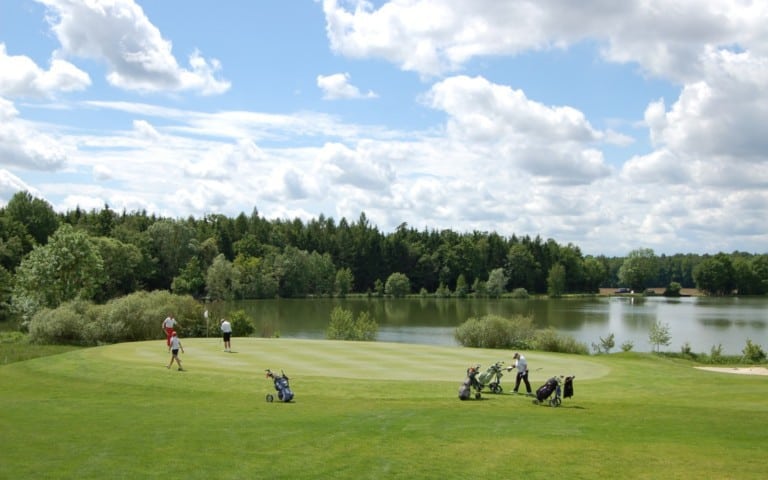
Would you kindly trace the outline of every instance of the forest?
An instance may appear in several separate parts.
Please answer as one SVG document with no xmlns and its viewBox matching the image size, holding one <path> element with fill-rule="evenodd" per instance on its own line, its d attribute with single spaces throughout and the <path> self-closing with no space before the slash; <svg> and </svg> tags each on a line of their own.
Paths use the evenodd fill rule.
<svg viewBox="0 0 768 480">
<path fill-rule="evenodd" d="M 656 255 L 651 249 L 639 248 L 622 257 L 583 255 L 578 245 L 558 243 L 555 239 L 514 235 L 506 237 L 493 232 L 414 229 L 405 223 L 386 234 L 370 223 L 363 211 L 355 221 L 320 216 L 307 222 L 296 219 L 266 219 L 254 208 L 250 214 L 241 213 L 234 218 L 212 213 L 201 218 L 164 218 L 145 212 L 115 212 L 106 205 L 101 210 L 55 212 L 50 204 L 25 192 L 17 192 L 0 211 L 0 320 L 19 315 L 28 318 L 41 308 L 53 308 L 74 298 L 100 303 L 138 291 L 164 290 L 208 300 L 322 296 L 357 294 L 381 295 L 500 296 L 514 292 L 554 295 L 597 292 L 602 287 L 625 287 L 641 293 L 648 287 L 666 287 L 671 295 L 683 288 L 696 288 L 710 295 L 764 295 L 768 290 L 768 253 L 733 253 Z"/>
</svg>

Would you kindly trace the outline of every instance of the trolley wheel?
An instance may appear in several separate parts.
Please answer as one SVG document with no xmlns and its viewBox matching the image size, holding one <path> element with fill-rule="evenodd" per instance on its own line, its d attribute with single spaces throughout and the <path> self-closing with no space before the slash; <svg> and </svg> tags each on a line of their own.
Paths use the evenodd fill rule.
<svg viewBox="0 0 768 480">
<path fill-rule="evenodd" d="M 266 400 L 268 403 L 272 403 L 274 399 L 274 396 L 271 394 L 267 394 L 266 396 Z"/>
</svg>

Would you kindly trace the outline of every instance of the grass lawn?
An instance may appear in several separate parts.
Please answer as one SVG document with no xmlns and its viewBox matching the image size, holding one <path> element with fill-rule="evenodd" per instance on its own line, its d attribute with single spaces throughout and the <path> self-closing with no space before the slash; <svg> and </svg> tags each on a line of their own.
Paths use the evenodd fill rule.
<svg viewBox="0 0 768 480">
<path fill-rule="evenodd" d="M 0 366 L 0 478 L 142 479 L 146 478 L 221 479 L 399 479 L 506 478 L 765 479 L 768 437 L 768 377 L 725 374 L 696 370 L 690 362 L 634 352 L 590 357 L 526 351 L 534 390 L 552 375 L 576 375 L 574 398 L 564 400 L 560 408 L 533 405 L 529 397 L 508 394 L 515 378 L 511 373 L 503 378 L 504 395 L 484 394 L 481 400 L 460 401 L 456 395 L 468 365 L 479 363 L 484 367 L 498 360 L 511 361 L 511 351 L 382 343 L 335 342 L 318 340 L 234 338 L 234 353 L 225 353 L 219 339 L 183 339 L 185 373 L 164 368 L 170 358 L 163 341 L 136 342 L 73 351 Z M 267 368 L 288 373 L 296 399 L 291 404 L 265 402 L 265 395 L 275 391 L 263 371 Z"/>
</svg>

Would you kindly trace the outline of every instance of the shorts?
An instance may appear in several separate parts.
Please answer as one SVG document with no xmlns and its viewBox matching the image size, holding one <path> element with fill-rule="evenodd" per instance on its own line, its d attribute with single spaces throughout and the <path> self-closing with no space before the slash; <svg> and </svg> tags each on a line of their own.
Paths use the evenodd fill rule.
<svg viewBox="0 0 768 480">
<path fill-rule="evenodd" d="M 171 351 L 173 356 L 178 356 L 179 349 L 172 349 Z"/>
<path fill-rule="evenodd" d="M 226 342 L 230 341 L 231 336 L 231 332 L 223 332 L 223 340 Z"/>
</svg>

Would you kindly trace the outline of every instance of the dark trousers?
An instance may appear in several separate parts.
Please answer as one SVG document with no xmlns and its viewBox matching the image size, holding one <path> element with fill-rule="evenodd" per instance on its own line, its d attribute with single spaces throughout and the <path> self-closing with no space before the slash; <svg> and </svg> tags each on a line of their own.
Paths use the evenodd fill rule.
<svg viewBox="0 0 768 480">
<path fill-rule="evenodd" d="M 524 373 L 518 372 L 516 376 L 516 380 L 514 390 L 514 392 L 518 392 L 519 387 L 522 379 L 523 383 L 524 382 L 526 387 L 527 393 L 532 393 L 531 387 L 528 378 L 528 373 L 527 371 Z"/>
</svg>

